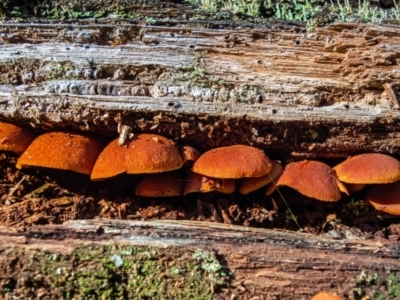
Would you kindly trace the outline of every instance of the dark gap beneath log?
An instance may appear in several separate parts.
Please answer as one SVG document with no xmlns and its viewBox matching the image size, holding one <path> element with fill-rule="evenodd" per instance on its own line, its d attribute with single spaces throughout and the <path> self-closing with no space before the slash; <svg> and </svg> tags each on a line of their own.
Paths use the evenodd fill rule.
<svg viewBox="0 0 400 300">
<path fill-rule="evenodd" d="M 96 182 L 90 181 L 88 176 L 66 171 L 37 168 L 30 168 L 18 170 L 14 166 L 17 156 L 9 153 L 2 153 L 1 158 L 1 183 L 3 194 L 0 205 L 0 224 L 23 228 L 35 224 L 59 224 L 68 220 L 102 218 L 138 220 L 197 220 L 266 228 L 282 228 L 296 231 L 298 229 L 282 198 L 283 197 L 292 211 L 301 227 L 304 231 L 315 234 L 325 234 L 337 239 L 348 238 L 353 239 L 400 238 L 400 228 L 396 224 L 400 223 L 400 218 L 375 211 L 362 200 L 369 188 L 350 196 L 343 195 L 342 200 L 336 203 L 322 202 L 304 196 L 289 188 L 281 188 L 269 197 L 265 196 L 265 188 L 243 196 L 237 192 L 227 195 L 215 192 L 202 194 L 196 193 L 178 197 L 154 198 L 137 197 L 134 193 L 135 187 L 143 176 L 123 174 L 107 180 Z M 8 192 L 24 178 L 11 196 Z"/>
<path fill-rule="evenodd" d="M 132 133 L 147 133 L 160 134 L 173 140 L 179 145 L 190 145 L 202 152 L 218 147 L 239 144 L 250 145 L 263 150 L 272 158 L 287 162 L 305 159 L 329 160 L 335 161 L 357 154 L 369 152 L 383 153 L 399 158 L 400 148 L 400 122 L 395 122 L 388 124 L 383 119 L 367 124 L 341 121 L 329 123 L 323 122 L 289 121 L 281 122 L 260 120 L 244 116 L 240 118 L 230 118 L 157 112 L 149 113 L 133 113 L 125 115 L 121 118 L 116 113 L 104 112 L 109 116 L 106 124 L 101 123 L 85 128 L 75 123 L 66 122 L 48 127 L 46 131 L 54 131 L 59 130 L 75 132 L 92 132 L 101 137 L 105 144 L 118 137 L 116 119 L 121 119 L 117 122 L 132 127 Z M 44 133 L 43 128 L 47 127 L 44 121 L 42 128 L 32 128 L 37 134 Z M 31 128 L 30 123 L 18 122 Z"/>
</svg>

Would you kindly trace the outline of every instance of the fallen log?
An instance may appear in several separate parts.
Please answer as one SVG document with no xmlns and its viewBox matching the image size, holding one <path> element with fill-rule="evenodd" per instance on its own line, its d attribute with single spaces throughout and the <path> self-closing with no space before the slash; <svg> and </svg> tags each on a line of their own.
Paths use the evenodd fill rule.
<svg viewBox="0 0 400 300">
<path fill-rule="evenodd" d="M 1 24 L 0 31 L 10 38 L 1 45 L 0 111 L 3 119 L 29 124 L 40 129 L 71 127 L 81 130 L 115 132 L 118 123 L 131 126 L 134 131 L 149 131 L 161 133 L 183 143 L 193 143 L 203 150 L 216 146 L 239 143 L 251 144 L 264 149 L 269 153 L 284 153 L 284 157 L 344 157 L 358 152 L 373 151 L 393 154 L 399 151 L 398 101 L 397 96 L 399 83 L 398 60 L 399 28 L 393 25 L 375 25 L 338 23 L 309 33 L 301 25 L 287 25 L 261 26 L 249 29 L 192 29 L 189 23 L 185 28 L 141 25 L 98 25 L 6 24 Z"/>
<path fill-rule="evenodd" d="M 349 299 L 359 299 L 363 296 L 376 296 L 379 292 L 386 293 L 387 299 L 392 299 L 389 293 L 382 288 L 385 283 L 389 290 L 388 277 L 400 272 L 399 251 L 398 247 L 384 240 L 378 241 L 337 239 L 300 233 L 251 228 L 203 222 L 177 221 L 154 221 L 150 222 L 106 220 L 71 220 L 62 225 L 32 226 L 25 232 L 17 232 L 7 228 L 1 228 L 0 235 L 3 243 L 0 247 L 0 267 L 3 271 L 0 281 L 4 287 L 13 283 L 9 290 L 0 291 L 3 299 L 26 295 L 29 285 L 35 284 L 38 292 L 45 289 L 49 280 L 47 276 L 64 278 L 63 272 L 67 273 L 69 280 L 77 279 L 66 271 L 74 266 L 75 273 L 80 275 L 82 257 L 77 257 L 77 253 L 87 248 L 86 268 L 90 268 L 90 261 L 105 261 L 114 262 L 110 255 L 119 255 L 125 260 L 131 259 L 140 261 L 139 266 L 131 267 L 131 272 L 143 265 L 140 249 L 127 255 L 117 251 L 131 247 L 148 247 L 163 254 L 163 260 L 171 265 L 181 256 L 189 260 L 194 253 L 214 253 L 224 273 L 212 274 L 225 279 L 218 284 L 214 282 L 213 291 L 216 299 L 306 299 L 321 290 L 339 293 Z M 34 276 L 28 265 L 34 254 L 37 263 L 51 267 L 54 272 L 49 274 L 43 273 L 40 278 Z M 79 285 L 74 288 L 69 286 L 44 291 L 43 295 L 52 298 L 58 291 L 78 295 Z M 116 247 L 113 254 L 100 247 L 111 244 Z M 213 273 L 209 270 L 202 270 L 207 273 L 203 280 Z M 153 263 L 158 263 L 158 256 L 152 256 Z M 167 277 L 168 267 L 163 275 Z M 64 271 L 55 272 L 61 267 Z M 122 280 L 121 284 L 130 285 Z M 67 254 L 71 259 L 64 259 Z M 138 288 L 137 293 L 143 293 Z"/>
</svg>

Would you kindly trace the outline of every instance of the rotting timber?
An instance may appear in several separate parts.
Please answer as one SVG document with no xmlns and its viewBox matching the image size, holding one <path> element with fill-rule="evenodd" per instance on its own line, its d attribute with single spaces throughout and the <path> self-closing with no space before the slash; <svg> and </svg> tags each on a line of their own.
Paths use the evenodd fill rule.
<svg viewBox="0 0 400 300">
<path fill-rule="evenodd" d="M 400 27 L 395 25 L 370 25 L 337 23 L 308 33 L 301 24 L 279 23 L 266 25 L 244 24 L 238 30 L 231 21 L 225 29 L 224 22 L 170 21 L 153 25 L 142 22 L 111 22 L 80 21 L 73 24 L 3 23 L 0 27 L 2 44 L 0 48 L 0 111 L 2 119 L 27 125 L 39 131 L 62 129 L 95 132 L 106 137 L 116 136 L 118 126 L 127 125 L 134 132 L 154 132 L 168 137 L 180 144 L 191 144 L 203 151 L 218 146 L 234 144 L 249 144 L 261 148 L 273 157 L 288 161 L 303 158 L 343 158 L 358 152 L 379 152 L 398 156 L 400 131 L 397 93 L 399 88 Z M 113 241 L 134 245 L 147 245 L 157 247 L 177 246 L 184 250 L 194 247 L 211 248 L 219 254 L 225 267 L 233 272 L 228 287 L 218 291 L 225 296 L 235 296 L 239 299 L 280 299 L 307 298 L 323 288 L 351 296 L 362 272 L 384 276 L 389 271 L 399 273 L 398 241 L 334 240 L 323 237 L 206 223 L 91 221 L 69 221 L 63 225 L 33 226 L 23 233 L 10 228 L 3 228 L 0 235 L 13 249 L 24 248 L 27 258 L 31 249 L 45 249 L 51 253 L 66 251 L 65 244 L 71 251 L 79 245 Z M 7 261 L 13 256 L 5 250 L 2 255 L 4 269 L 8 268 Z M 13 282 L 18 274 L 3 280 Z"/>
<path fill-rule="evenodd" d="M 394 154 L 399 152 L 399 134 L 397 89 L 400 77 L 398 43 L 399 27 L 353 24 L 336 24 L 307 33 L 303 27 L 295 25 L 277 25 L 243 30 L 207 29 L 162 26 L 86 24 L 82 25 L 20 24 L 3 24 L 0 89 L 0 108 L 3 119 L 32 125 L 40 129 L 72 128 L 99 132 L 116 130 L 116 122 L 131 126 L 133 132 L 148 131 L 160 133 L 182 143 L 191 143 L 203 150 L 218 146 L 239 143 L 252 144 L 270 153 L 275 151 L 289 156 L 318 157 L 344 157 L 357 152 L 368 151 Z"/>
<path fill-rule="evenodd" d="M 359 277 L 377 274 L 384 278 L 388 269 L 395 273 L 400 271 L 399 254 L 393 246 L 371 241 L 352 241 L 338 240 L 298 233 L 267 230 L 240 226 L 229 226 L 222 224 L 199 222 L 156 221 L 152 222 L 97 220 L 68 221 L 64 225 L 34 226 L 24 233 L 10 232 L 10 229 L 1 228 L 1 238 L 8 246 L 0 246 L 1 256 L 0 268 L 7 269 L 16 263 L 16 272 L 11 276 L 2 278 L 2 284 L 15 281 L 19 271 L 23 270 L 26 284 L 34 284 L 41 290 L 46 289 L 46 277 L 34 276 L 28 272 L 30 256 L 38 249 L 48 257 L 58 253 L 74 257 L 74 252 L 78 247 L 104 245 L 112 241 L 124 245 L 146 246 L 163 249 L 165 262 L 169 262 L 170 248 L 183 256 L 197 249 L 213 249 L 224 267 L 227 275 L 227 284 L 221 288 L 216 287 L 215 299 L 248 299 L 252 297 L 257 299 L 310 299 L 313 293 L 319 290 L 331 290 L 352 297 L 354 288 L 358 286 L 366 291 L 372 291 L 380 288 L 377 281 L 365 286 Z M 18 282 L 15 286 L 17 291 L 24 291 L 24 285 Z M 70 266 L 65 262 L 61 266 L 66 269 Z M 43 295 L 53 295 L 49 289 Z M 100 252 L 91 250 L 88 255 Z M 33 264 L 40 262 L 37 257 Z M 133 275 L 138 271 L 133 267 Z M 90 259 L 86 263 L 90 268 Z M 61 288 L 54 290 L 60 292 Z"/>
</svg>

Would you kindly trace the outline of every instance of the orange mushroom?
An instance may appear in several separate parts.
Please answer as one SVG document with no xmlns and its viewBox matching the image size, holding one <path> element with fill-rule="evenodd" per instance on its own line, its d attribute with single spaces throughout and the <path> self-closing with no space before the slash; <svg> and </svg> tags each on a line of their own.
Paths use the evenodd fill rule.
<svg viewBox="0 0 400 300">
<path fill-rule="evenodd" d="M 312 297 L 311 300 L 345 300 L 342 297 L 332 293 L 320 292 Z"/>
<path fill-rule="evenodd" d="M 283 173 L 276 182 L 276 187 L 283 186 L 287 186 L 293 188 L 303 195 L 323 201 L 329 201 L 334 202 L 341 199 L 341 195 L 340 193 L 342 188 L 331 167 L 319 161 L 315 161 L 303 160 L 305 161 L 294 162 L 287 165 Z"/>
<path fill-rule="evenodd" d="M 208 177 L 197 173 L 191 172 L 187 177 L 185 186 L 184 195 L 191 193 L 197 192 L 201 192 L 203 193 L 216 191 L 221 193 L 230 194 L 235 191 L 235 183 L 233 179 L 224 179 Z"/>
<path fill-rule="evenodd" d="M 180 152 L 183 159 L 185 165 L 188 162 L 195 162 L 201 155 L 201 153 L 196 149 L 190 146 L 181 146 L 180 148 Z"/>
<path fill-rule="evenodd" d="M 277 161 L 272 161 L 272 171 L 269 173 L 261 177 L 257 177 L 247 178 L 243 179 L 239 190 L 241 194 L 247 194 L 263 187 L 270 183 L 282 174 L 283 168 L 281 164 Z"/>
<path fill-rule="evenodd" d="M 95 136 L 87 134 L 79 134 L 60 132 L 51 132 L 38 136 L 28 147 L 23 153 L 18 160 L 16 166 L 19 169 L 27 167 L 40 167 L 67 170 L 89 175 L 97 158 L 104 146 L 102 142 Z"/>
<path fill-rule="evenodd" d="M 233 179 L 249 177 L 260 177 L 265 175 L 272 170 L 272 165 L 270 160 L 264 153 L 263 151 L 254 147 L 242 145 L 232 145 L 234 146 L 229 146 L 212 149 L 200 156 L 193 166 L 193 171 L 206 176 L 216 178 L 229 178 Z"/>
<path fill-rule="evenodd" d="M 152 174 L 146 174 L 144 178 L 140 182 L 136 188 L 134 193 L 138 196 L 149 197 L 169 197 L 178 196 L 182 195 L 182 192 L 184 184 L 183 178 L 180 171 L 172 171 L 172 172 L 168 172 Z"/>
<path fill-rule="evenodd" d="M 125 153 L 127 150 L 126 146 L 119 146 L 117 139 L 107 145 L 100 154 L 97 159 L 93 168 L 91 175 L 91 180 L 102 180 L 106 178 L 113 177 L 122 173 L 126 172 L 125 159 Z"/>
<path fill-rule="evenodd" d="M 366 154 L 356 155 L 335 166 L 334 169 L 339 180 L 347 184 L 350 191 L 358 191 L 362 189 L 365 184 L 381 184 L 391 183 L 400 180 L 400 162 L 396 159 L 387 155 L 375 153 L 368 153 Z"/>
<path fill-rule="evenodd" d="M 385 212 L 394 215 L 400 215 L 400 181 L 392 183 L 373 186 L 368 193 L 365 198 L 366 202 L 370 204 L 377 210 Z"/>
<path fill-rule="evenodd" d="M 0 150 L 7 151 L 11 151 L 20 154 L 24 151 L 35 138 L 34 134 L 26 128 L 19 125 L 9 123 L 5 122 L 0 122 Z"/>
<path fill-rule="evenodd" d="M 91 176 L 91 180 L 102 180 L 122 173 L 137 174 L 158 173 L 176 170 L 182 167 L 183 163 L 182 157 L 172 141 L 162 136 L 151 134 L 140 134 L 135 136 L 133 140 L 128 141 L 125 146 L 118 146 L 118 139 L 111 142 L 102 152 L 95 163 Z"/>
</svg>

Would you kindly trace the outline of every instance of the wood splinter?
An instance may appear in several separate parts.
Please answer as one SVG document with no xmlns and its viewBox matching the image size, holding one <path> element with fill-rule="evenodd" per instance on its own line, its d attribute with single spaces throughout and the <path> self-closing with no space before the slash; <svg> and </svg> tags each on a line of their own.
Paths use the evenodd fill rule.
<svg viewBox="0 0 400 300">
<path fill-rule="evenodd" d="M 393 103 L 393 108 L 396 109 L 400 109 L 400 104 L 398 99 L 392 87 L 389 83 L 385 83 L 383 86 L 388 96 Z"/>
<path fill-rule="evenodd" d="M 127 141 L 128 141 L 133 138 L 133 134 L 131 134 L 131 127 L 127 125 L 124 125 L 118 124 L 118 133 L 119 131 L 118 145 L 121 146 L 125 145 Z"/>
</svg>

